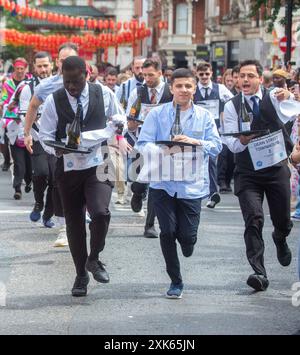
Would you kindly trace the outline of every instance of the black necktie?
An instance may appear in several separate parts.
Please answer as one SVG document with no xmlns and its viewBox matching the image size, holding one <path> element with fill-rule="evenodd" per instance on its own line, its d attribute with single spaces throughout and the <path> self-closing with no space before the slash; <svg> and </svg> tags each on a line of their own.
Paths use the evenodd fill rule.
<svg viewBox="0 0 300 355">
<path fill-rule="evenodd" d="M 204 88 L 205 92 L 205 94 L 204 99 L 206 100 L 210 99 L 209 98 L 208 92 L 209 88 Z"/>
<path fill-rule="evenodd" d="M 259 119 L 260 115 L 260 113 L 259 106 L 257 102 L 257 98 L 256 96 L 252 96 L 250 99 L 253 103 L 253 116 L 254 120 L 255 120 Z"/>
<path fill-rule="evenodd" d="M 83 109 L 82 104 L 79 96 L 77 99 L 77 110 L 80 110 L 80 120 L 82 123 L 83 119 Z"/>
</svg>

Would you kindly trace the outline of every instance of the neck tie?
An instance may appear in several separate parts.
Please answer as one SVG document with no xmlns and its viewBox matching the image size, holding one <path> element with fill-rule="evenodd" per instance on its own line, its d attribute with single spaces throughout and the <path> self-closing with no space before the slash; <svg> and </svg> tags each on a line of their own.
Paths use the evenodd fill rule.
<svg viewBox="0 0 300 355">
<path fill-rule="evenodd" d="M 77 111 L 80 110 L 80 120 L 82 123 L 83 119 L 83 107 L 79 96 L 77 99 Z"/>
<path fill-rule="evenodd" d="M 259 119 L 260 115 L 260 111 L 259 106 L 257 102 L 257 98 L 256 96 L 252 96 L 250 99 L 253 103 L 253 116 L 254 120 L 255 120 Z"/>
<path fill-rule="evenodd" d="M 150 97 L 151 104 L 157 104 L 156 93 L 157 92 L 156 89 L 152 89 L 154 88 L 150 89 L 151 93 L 151 99 Z"/>
<path fill-rule="evenodd" d="M 205 92 L 205 94 L 204 99 L 206 100 L 210 99 L 209 98 L 208 92 L 209 88 L 204 88 Z"/>
</svg>

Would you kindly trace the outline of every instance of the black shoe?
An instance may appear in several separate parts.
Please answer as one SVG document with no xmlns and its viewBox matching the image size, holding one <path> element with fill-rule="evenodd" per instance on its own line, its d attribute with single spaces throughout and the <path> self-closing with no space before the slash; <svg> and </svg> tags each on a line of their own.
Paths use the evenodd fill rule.
<svg viewBox="0 0 300 355">
<path fill-rule="evenodd" d="M 219 188 L 219 192 L 222 194 L 227 193 L 227 185 L 224 183 L 220 183 Z"/>
<path fill-rule="evenodd" d="M 219 192 L 218 194 L 217 192 L 213 194 L 208 201 L 206 206 L 209 208 L 213 209 L 221 200 L 221 198 L 219 194 Z"/>
<path fill-rule="evenodd" d="M 291 262 L 292 258 L 292 254 L 291 251 L 288 246 L 286 240 L 286 238 L 278 238 L 274 232 L 272 234 L 273 240 L 276 246 L 277 252 L 277 256 L 279 263 L 283 266 L 289 266 Z"/>
<path fill-rule="evenodd" d="M 13 197 L 14 197 L 15 200 L 21 200 L 22 196 L 22 195 L 21 191 L 16 189 Z"/>
<path fill-rule="evenodd" d="M 24 191 L 26 192 L 24 193 L 29 193 L 32 189 L 32 187 L 31 183 L 26 185 Z"/>
<path fill-rule="evenodd" d="M 256 291 L 264 291 L 268 288 L 269 284 L 269 283 L 268 279 L 264 276 L 259 274 L 253 274 L 248 277 L 247 284 L 251 287 Z"/>
<path fill-rule="evenodd" d="M 230 193 L 233 192 L 233 191 L 230 185 L 229 184 L 226 188 L 226 192 Z"/>
<path fill-rule="evenodd" d="M 131 207 L 133 211 L 137 213 L 141 211 L 142 210 L 143 202 L 143 196 L 139 194 L 136 194 L 134 193 L 131 199 Z"/>
<path fill-rule="evenodd" d="M 145 227 L 144 236 L 144 237 L 149 238 L 158 238 L 158 234 L 157 231 L 156 231 L 154 226 L 150 227 Z"/>
<path fill-rule="evenodd" d="M 72 290 L 71 290 L 73 298 L 74 297 L 85 297 L 87 294 L 87 286 L 89 282 L 89 277 L 87 273 L 86 276 L 76 276 L 76 277 Z"/>
<path fill-rule="evenodd" d="M 92 273 L 93 276 L 96 281 L 102 283 L 108 283 L 110 279 L 108 274 L 104 267 L 104 264 L 100 262 L 102 261 L 97 260 L 91 261 L 87 260 L 86 265 L 86 270 Z"/>
<path fill-rule="evenodd" d="M 182 253 L 185 257 L 189 257 L 193 254 L 194 248 L 194 244 L 181 244 Z"/>
<path fill-rule="evenodd" d="M 2 165 L 2 171 L 8 171 L 10 167 L 11 163 L 5 163 L 5 161 Z"/>
</svg>

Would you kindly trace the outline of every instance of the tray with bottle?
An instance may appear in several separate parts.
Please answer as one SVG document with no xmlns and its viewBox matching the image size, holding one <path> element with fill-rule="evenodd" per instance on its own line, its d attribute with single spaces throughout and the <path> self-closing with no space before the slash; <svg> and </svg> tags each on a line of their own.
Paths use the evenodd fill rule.
<svg viewBox="0 0 300 355">
<path fill-rule="evenodd" d="M 270 133 L 270 131 L 269 129 L 266 129 L 262 130 L 252 130 L 236 132 L 222 133 L 220 134 L 225 137 L 227 136 L 231 136 L 237 138 L 241 136 L 242 135 L 247 136 L 254 135 L 258 137 L 261 136 L 266 135 Z"/>
<path fill-rule="evenodd" d="M 69 147 L 64 143 L 59 141 L 47 141 L 43 141 L 43 143 L 48 146 L 53 148 L 58 149 L 66 153 L 74 153 L 83 154 L 87 154 L 91 153 L 92 149 L 90 148 L 80 147 L 80 145 L 77 149 Z"/>
<path fill-rule="evenodd" d="M 178 146 L 179 147 L 195 147 L 199 146 L 199 145 L 182 142 L 172 141 L 156 141 L 155 144 L 160 145 L 164 145 L 170 147 Z"/>
</svg>

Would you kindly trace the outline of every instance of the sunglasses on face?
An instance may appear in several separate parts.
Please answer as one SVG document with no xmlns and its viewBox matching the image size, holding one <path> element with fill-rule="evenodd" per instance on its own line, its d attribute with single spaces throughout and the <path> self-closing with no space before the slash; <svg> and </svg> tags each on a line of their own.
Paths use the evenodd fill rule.
<svg viewBox="0 0 300 355">
<path fill-rule="evenodd" d="M 205 76 L 209 76 L 212 74 L 208 73 L 199 73 L 198 75 L 201 77 Z"/>
</svg>

